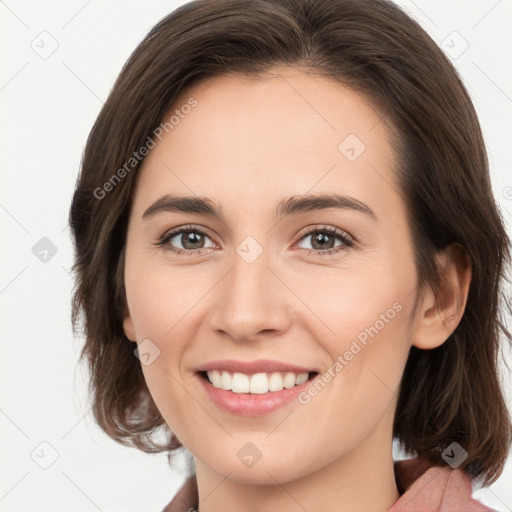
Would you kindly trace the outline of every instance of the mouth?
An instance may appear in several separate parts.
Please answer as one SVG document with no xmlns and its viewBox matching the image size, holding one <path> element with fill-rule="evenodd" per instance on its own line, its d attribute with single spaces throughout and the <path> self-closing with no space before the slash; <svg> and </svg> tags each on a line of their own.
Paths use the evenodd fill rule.
<svg viewBox="0 0 512 512">
<path fill-rule="evenodd" d="M 319 374 L 317 371 L 296 373 L 292 372 L 265 372 L 246 374 L 237 372 L 233 373 L 227 370 L 201 370 L 196 372 L 197 379 L 209 400 L 216 406 L 225 413 L 248 417 L 264 416 L 296 401 L 300 402 L 300 396 Z"/>
<path fill-rule="evenodd" d="M 302 372 L 268 372 L 250 373 L 232 372 L 225 370 L 210 370 L 208 371 L 197 371 L 198 375 L 205 381 L 217 389 L 228 391 L 234 394 L 252 394 L 256 395 L 271 394 L 302 386 L 312 380 L 318 375 L 318 371 Z"/>
<path fill-rule="evenodd" d="M 310 368 L 282 361 L 266 359 L 261 359 L 249 361 L 230 359 L 224 360 L 211 361 L 193 369 L 197 381 L 210 401 L 218 408 L 224 412 L 241 416 L 259 416 L 271 413 L 295 401 L 300 403 L 300 395 L 309 387 L 319 374 L 319 368 Z"/>
</svg>

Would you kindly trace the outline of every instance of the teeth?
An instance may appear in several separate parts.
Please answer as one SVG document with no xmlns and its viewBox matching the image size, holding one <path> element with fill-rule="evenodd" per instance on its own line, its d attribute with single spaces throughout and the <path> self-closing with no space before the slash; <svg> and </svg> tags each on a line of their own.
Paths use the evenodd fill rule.
<svg viewBox="0 0 512 512">
<path fill-rule="evenodd" d="M 249 375 L 238 373 L 231 374 L 226 371 L 213 370 L 207 372 L 208 379 L 214 387 L 225 390 L 230 390 L 234 393 L 245 394 L 249 393 L 254 394 L 263 394 L 269 392 L 281 391 L 284 388 L 289 389 L 306 382 L 308 378 L 308 372 L 296 374 L 291 372 L 283 373 L 278 372 L 268 373 L 260 373 Z"/>
<path fill-rule="evenodd" d="M 232 380 L 231 375 L 227 372 L 223 372 L 221 375 L 221 383 L 220 387 L 225 390 L 231 390 L 232 388 Z"/>
<path fill-rule="evenodd" d="M 250 385 L 249 389 L 251 393 L 260 394 L 268 392 L 269 386 L 268 379 L 265 373 L 259 373 L 251 376 L 250 381 Z M 240 375 L 242 374 L 237 374 Z"/>
<path fill-rule="evenodd" d="M 289 389 L 295 386 L 296 377 L 295 376 L 293 373 L 287 373 L 283 381 L 283 384 L 285 388 Z"/>
<path fill-rule="evenodd" d="M 308 380 L 308 373 L 305 372 L 298 375 L 296 379 L 296 385 L 298 385 L 302 384 Z"/>
<path fill-rule="evenodd" d="M 222 379 L 221 375 L 219 371 L 216 370 L 214 371 L 209 372 L 209 378 L 213 385 L 217 388 L 222 388 Z"/>
<path fill-rule="evenodd" d="M 283 379 L 280 373 L 272 373 L 272 374 L 269 380 L 268 387 L 269 391 L 273 392 L 282 390 L 284 386 L 283 381 Z"/>
<path fill-rule="evenodd" d="M 250 388 L 250 381 L 248 376 L 244 374 L 240 373 L 235 373 L 232 378 L 232 385 L 231 390 L 235 393 L 248 393 Z"/>
</svg>

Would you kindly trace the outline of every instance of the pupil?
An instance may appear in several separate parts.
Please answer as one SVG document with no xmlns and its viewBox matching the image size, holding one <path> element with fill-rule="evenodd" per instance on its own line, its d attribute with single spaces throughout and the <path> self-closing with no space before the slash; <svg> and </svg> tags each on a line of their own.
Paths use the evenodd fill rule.
<svg viewBox="0 0 512 512">
<path fill-rule="evenodd" d="M 319 248 L 325 248 L 327 244 L 328 246 L 330 235 L 327 235 L 320 233 L 315 237 L 314 242 L 315 243 L 319 244 Z"/>
<path fill-rule="evenodd" d="M 201 242 L 202 235 L 192 232 L 188 232 L 186 235 L 184 232 L 185 239 L 185 243 L 183 243 L 184 248 L 193 249 L 198 248 L 193 246 L 194 244 L 199 242 L 200 240 Z M 192 247 L 189 246 L 192 245 Z"/>
</svg>

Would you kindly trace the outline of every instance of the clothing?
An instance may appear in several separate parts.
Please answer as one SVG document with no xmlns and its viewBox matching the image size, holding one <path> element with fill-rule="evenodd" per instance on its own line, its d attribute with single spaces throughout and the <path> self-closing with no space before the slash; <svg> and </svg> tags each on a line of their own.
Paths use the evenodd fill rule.
<svg viewBox="0 0 512 512">
<path fill-rule="evenodd" d="M 415 458 L 394 462 L 395 479 L 400 496 L 388 512 L 495 512 L 471 497 L 472 491 L 472 485 L 470 477 L 461 469 L 453 469 L 448 466 L 440 467 L 425 459 Z M 198 507 L 198 492 L 195 474 L 187 479 L 175 496 L 162 512 L 196 512 Z"/>
</svg>

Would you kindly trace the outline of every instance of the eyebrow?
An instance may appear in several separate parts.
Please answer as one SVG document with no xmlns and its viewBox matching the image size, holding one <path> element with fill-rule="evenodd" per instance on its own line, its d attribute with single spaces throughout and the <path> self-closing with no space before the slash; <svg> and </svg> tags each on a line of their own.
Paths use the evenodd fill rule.
<svg viewBox="0 0 512 512">
<path fill-rule="evenodd" d="M 275 209 L 274 216 L 279 219 L 288 216 L 328 209 L 347 209 L 363 213 L 378 223 L 377 216 L 368 205 L 354 198 L 337 194 L 316 194 L 310 195 L 292 196 L 280 201 Z M 161 197 L 145 210 L 142 216 L 143 221 L 161 213 L 166 212 L 189 213 L 200 214 L 218 218 L 225 223 L 221 205 L 204 196 L 177 196 L 170 193 Z"/>
</svg>

